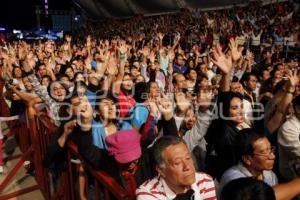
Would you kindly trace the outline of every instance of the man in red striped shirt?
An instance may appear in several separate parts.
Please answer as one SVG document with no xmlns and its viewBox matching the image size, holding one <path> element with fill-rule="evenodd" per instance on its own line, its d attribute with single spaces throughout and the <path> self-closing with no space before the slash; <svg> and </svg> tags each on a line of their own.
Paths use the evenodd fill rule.
<svg viewBox="0 0 300 200">
<path fill-rule="evenodd" d="M 215 186 L 213 180 L 209 175 L 202 173 L 197 173 L 189 150 L 185 142 L 181 138 L 173 136 L 164 136 L 157 140 L 152 148 L 153 148 L 153 156 L 156 163 L 156 169 L 158 173 L 158 176 L 143 183 L 136 191 L 137 200 L 177 200 L 181 199 L 190 200 L 215 200 L 216 198 Z"/>
</svg>

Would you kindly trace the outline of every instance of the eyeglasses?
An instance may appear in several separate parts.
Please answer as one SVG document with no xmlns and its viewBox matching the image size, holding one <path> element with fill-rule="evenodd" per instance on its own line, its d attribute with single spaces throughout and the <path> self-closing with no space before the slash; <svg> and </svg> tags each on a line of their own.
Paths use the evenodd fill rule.
<svg viewBox="0 0 300 200">
<path fill-rule="evenodd" d="M 273 146 L 271 148 L 262 153 L 253 153 L 253 155 L 262 156 L 266 157 L 270 157 L 271 154 L 273 154 L 274 156 L 276 148 L 277 147 Z"/>
</svg>

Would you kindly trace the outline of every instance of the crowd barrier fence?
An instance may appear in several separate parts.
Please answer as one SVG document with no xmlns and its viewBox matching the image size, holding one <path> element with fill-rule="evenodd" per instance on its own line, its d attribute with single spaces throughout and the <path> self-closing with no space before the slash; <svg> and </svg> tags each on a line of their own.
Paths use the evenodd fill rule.
<svg viewBox="0 0 300 200">
<path fill-rule="evenodd" d="M 46 156 L 47 147 L 50 142 L 52 137 L 56 130 L 56 126 L 51 121 L 47 115 L 43 113 L 31 120 L 26 117 L 26 123 L 22 122 L 11 131 L 15 131 L 16 135 L 22 154 L 21 158 L 14 167 L 10 170 L 5 178 L 0 185 L 0 200 L 3 200 L 15 197 L 40 189 L 43 195 L 46 200 L 72 200 L 79 199 L 78 189 L 79 165 L 70 161 L 73 159 L 78 159 L 84 168 L 86 181 L 85 188 L 87 199 L 101 199 L 108 200 L 112 199 L 123 200 L 132 200 L 136 198 L 131 196 L 130 197 L 129 192 L 105 172 L 94 169 L 84 161 L 78 152 L 76 144 L 72 141 L 68 141 L 67 146 L 68 153 L 65 170 L 57 177 L 53 177 L 49 170 L 42 166 L 42 162 Z M 30 162 L 34 169 L 34 174 L 37 184 L 12 193 L 6 194 L 5 190 L 10 183 L 23 166 L 25 161 L 30 161 Z"/>
</svg>

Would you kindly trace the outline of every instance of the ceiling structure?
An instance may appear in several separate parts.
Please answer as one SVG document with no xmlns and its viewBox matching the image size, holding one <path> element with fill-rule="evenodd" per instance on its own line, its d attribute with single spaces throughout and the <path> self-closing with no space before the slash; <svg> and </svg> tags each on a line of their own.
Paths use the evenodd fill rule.
<svg viewBox="0 0 300 200">
<path fill-rule="evenodd" d="M 129 17 L 137 14 L 150 15 L 159 14 L 163 13 L 176 12 L 183 8 L 188 8 L 186 7 L 205 9 L 210 8 L 221 7 L 239 4 L 243 4 L 248 2 L 250 0 L 152 0 L 148 1 L 136 0 L 73 0 L 76 5 L 81 8 L 81 9 L 86 15 L 92 19 L 96 20 L 106 18 L 114 18 Z"/>
</svg>

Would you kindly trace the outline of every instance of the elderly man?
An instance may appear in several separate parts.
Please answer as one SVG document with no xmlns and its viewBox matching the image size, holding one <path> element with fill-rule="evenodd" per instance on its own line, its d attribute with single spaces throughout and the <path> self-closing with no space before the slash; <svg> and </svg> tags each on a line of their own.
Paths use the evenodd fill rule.
<svg viewBox="0 0 300 200">
<path fill-rule="evenodd" d="M 220 184 L 218 193 L 219 195 L 225 185 L 231 181 L 240 178 L 247 177 L 251 177 L 255 179 L 263 181 L 274 189 L 275 195 L 277 200 L 291 199 L 300 193 L 300 188 L 299 186 L 300 182 L 299 178 L 286 183 L 279 184 L 276 175 L 272 171 L 273 166 L 275 158 L 274 151 L 274 146 L 273 148 L 265 135 L 259 133 L 253 129 L 244 129 L 240 132 L 238 142 L 239 140 L 239 147 L 237 151 L 239 155 L 240 159 L 240 163 L 237 165 L 232 167 L 226 171 L 223 175 Z"/>
<path fill-rule="evenodd" d="M 156 141 L 153 147 L 153 156 L 156 163 L 156 169 L 158 173 L 158 176 L 143 183 L 136 192 L 137 198 L 139 200 L 176 200 L 183 199 L 188 200 L 192 199 L 196 200 L 207 199 L 216 199 L 215 186 L 213 180 L 209 175 L 202 173 L 196 173 L 191 154 L 187 147 L 186 143 L 181 138 L 173 136 L 164 136 Z"/>
</svg>

